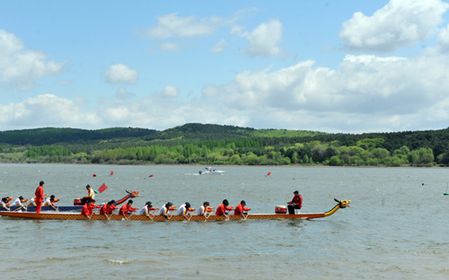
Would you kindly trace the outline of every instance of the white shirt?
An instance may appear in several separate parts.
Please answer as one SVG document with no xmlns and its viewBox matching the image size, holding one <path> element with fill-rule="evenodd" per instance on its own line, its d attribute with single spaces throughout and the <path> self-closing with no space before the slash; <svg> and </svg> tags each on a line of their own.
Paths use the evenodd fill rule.
<svg viewBox="0 0 449 280">
<path fill-rule="evenodd" d="M 47 198 L 42 204 L 43 207 L 52 205 L 51 200 L 50 202 L 50 198 Z"/>
<path fill-rule="evenodd" d="M 207 214 L 207 209 L 203 204 L 198 210 L 197 215 L 202 215 Z"/>
<path fill-rule="evenodd" d="M 145 215 L 143 214 L 148 215 L 148 211 L 147 213 L 148 209 L 148 205 L 146 205 L 140 210 L 139 215 Z"/>
<path fill-rule="evenodd" d="M 21 199 L 17 198 L 12 205 L 13 206 L 18 206 L 23 207 L 23 205 L 20 200 Z"/>
<path fill-rule="evenodd" d="M 27 203 L 28 206 L 33 205 L 35 206 L 35 197 L 34 197 L 30 199 L 29 199 Z"/>
<path fill-rule="evenodd" d="M 89 193 L 88 197 L 91 197 L 89 198 L 94 199 L 95 195 L 95 193 L 93 189 L 91 188 L 88 189 Z"/>
<path fill-rule="evenodd" d="M 162 207 L 161 205 L 160 211 L 159 209 L 158 215 L 165 214 L 163 215 L 168 215 L 168 213 L 169 211 L 166 212 L 166 208 L 167 210 L 165 203 Z"/>
<path fill-rule="evenodd" d="M 186 209 L 186 204 L 182 204 L 179 208 L 177 214 L 177 215 L 181 215 L 181 213 L 184 217 L 186 215 L 188 211 L 187 210 L 189 209 Z"/>
<path fill-rule="evenodd" d="M 8 208 L 5 202 L 4 201 L 0 201 L 0 206 L 6 208 Z"/>
</svg>

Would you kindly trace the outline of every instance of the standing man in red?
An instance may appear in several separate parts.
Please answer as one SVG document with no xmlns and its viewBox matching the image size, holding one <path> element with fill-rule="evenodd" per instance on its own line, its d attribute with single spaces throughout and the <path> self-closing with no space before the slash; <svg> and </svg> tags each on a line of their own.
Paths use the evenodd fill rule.
<svg viewBox="0 0 449 280">
<path fill-rule="evenodd" d="M 294 196 L 292 200 L 293 201 L 288 202 L 288 213 L 291 214 L 295 214 L 295 209 L 301 209 L 303 200 L 302 196 L 300 195 L 298 190 L 297 190 L 295 191 L 294 192 Z"/>
<path fill-rule="evenodd" d="M 43 191 L 44 182 L 42 181 L 40 181 L 39 186 L 36 190 L 35 193 L 36 212 L 36 213 L 40 213 L 41 211 L 42 203 L 44 199 L 44 189 Z"/>
</svg>

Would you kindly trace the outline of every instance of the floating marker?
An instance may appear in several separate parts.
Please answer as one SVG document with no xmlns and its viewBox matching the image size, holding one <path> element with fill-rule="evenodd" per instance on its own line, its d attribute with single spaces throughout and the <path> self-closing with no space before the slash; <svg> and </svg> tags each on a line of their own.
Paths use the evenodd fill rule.
<svg viewBox="0 0 449 280">
<path fill-rule="evenodd" d="M 114 173 L 112 170 L 110 173 L 110 175 L 111 177 Z"/>
<path fill-rule="evenodd" d="M 444 195 L 449 195 L 449 193 L 444 193 Z"/>
<path fill-rule="evenodd" d="M 93 173 L 93 177 L 96 177 L 98 175 L 94 174 Z"/>
<path fill-rule="evenodd" d="M 423 181 L 422 185 L 424 186 L 425 184 Z"/>
<path fill-rule="evenodd" d="M 295 178 L 292 179 L 295 180 Z"/>
<path fill-rule="evenodd" d="M 267 176 L 271 175 L 271 172 L 269 172 L 268 171 Z"/>
<path fill-rule="evenodd" d="M 149 175 L 149 177 L 153 177 L 155 175 Z"/>
</svg>

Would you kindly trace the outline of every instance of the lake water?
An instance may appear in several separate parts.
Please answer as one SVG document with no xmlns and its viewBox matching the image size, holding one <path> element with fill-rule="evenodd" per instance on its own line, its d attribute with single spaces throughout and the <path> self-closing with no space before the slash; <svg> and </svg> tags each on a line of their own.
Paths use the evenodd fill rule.
<svg viewBox="0 0 449 280">
<path fill-rule="evenodd" d="M 0 219 L 2 236 L 0 240 L 0 273 L 4 278 L 99 279 L 301 279 L 449 279 L 449 245 L 448 218 L 449 196 L 444 196 L 449 180 L 448 169 L 438 168 L 342 168 L 320 167 L 252 167 L 220 166 L 215 168 L 226 171 L 224 176 L 197 175 L 199 170 L 204 170 L 203 166 L 121 166 L 99 165 L 44 165 L 40 164 L 18 165 L 1 164 L 0 169 L 0 195 L 32 197 L 40 179 L 45 181 L 45 193 L 61 198 L 60 205 L 72 205 L 73 198 L 86 196 L 85 184 L 90 184 L 96 190 L 104 183 L 110 188 L 96 197 L 98 204 L 123 197 L 126 190 L 139 190 L 141 197 L 134 199 L 134 206 L 141 207 L 150 199 L 157 208 L 168 201 L 178 205 L 188 201 L 197 209 L 205 200 L 217 207 L 225 197 L 235 206 L 243 198 L 254 213 L 273 213 L 276 206 L 292 198 L 294 190 L 299 190 L 304 199 L 302 212 L 326 212 L 334 206 L 334 198 L 352 200 L 351 208 L 342 209 L 330 217 L 313 220 L 267 220 L 211 222 L 72 221 Z"/>
</svg>

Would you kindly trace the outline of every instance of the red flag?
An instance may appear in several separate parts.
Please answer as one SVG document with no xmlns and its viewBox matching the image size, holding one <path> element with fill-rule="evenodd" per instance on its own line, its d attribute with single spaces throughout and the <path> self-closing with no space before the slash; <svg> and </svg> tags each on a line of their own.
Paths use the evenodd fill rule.
<svg viewBox="0 0 449 280">
<path fill-rule="evenodd" d="M 103 192 L 108 188 L 105 184 L 104 182 L 102 185 L 98 190 L 99 193 L 102 193 Z"/>
</svg>

